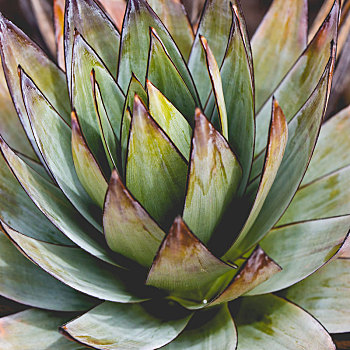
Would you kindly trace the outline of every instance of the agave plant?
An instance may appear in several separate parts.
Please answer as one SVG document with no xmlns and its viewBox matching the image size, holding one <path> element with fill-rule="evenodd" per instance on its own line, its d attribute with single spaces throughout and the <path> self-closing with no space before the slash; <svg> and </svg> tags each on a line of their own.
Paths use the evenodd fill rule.
<svg viewBox="0 0 350 350">
<path fill-rule="evenodd" d="M 27 306 L 23 311 L 0 318 L 0 348 L 8 350 L 43 349 L 230 349 L 249 350 L 260 349 L 335 349 L 330 333 L 350 332 L 350 257 L 347 237 L 350 226 L 350 106 L 323 123 L 330 92 L 334 66 L 344 72 L 344 57 L 349 57 L 347 34 L 349 30 L 348 2 L 343 5 L 343 16 L 339 1 L 328 2 L 307 37 L 307 0 L 275 0 L 250 42 L 239 0 L 206 0 L 195 35 L 182 4 L 177 0 L 130 0 L 126 3 L 118 0 L 56 0 L 46 12 L 40 9 L 43 1 L 33 1 L 40 25 L 48 40 L 55 38 L 55 45 L 46 45 L 56 51 L 58 66 L 15 25 L 1 15 L 0 22 L 0 44 L 3 72 L 1 83 L 1 182 L 0 287 L 1 303 L 11 300 Z M 54 28 L 47 12 L 54 8 Z"/>
</svg>

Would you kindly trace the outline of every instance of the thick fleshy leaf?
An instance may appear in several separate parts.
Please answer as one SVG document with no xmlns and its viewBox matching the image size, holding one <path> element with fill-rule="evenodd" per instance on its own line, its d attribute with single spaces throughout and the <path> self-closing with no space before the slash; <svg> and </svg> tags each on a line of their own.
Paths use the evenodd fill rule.
<svg viewBox="0 0 350 350">
<path fill-rule="evenodd" d="M 113 23 L 97 3 L 93 0 L 66 0 L 64 32 L 65 59 L 68 85 L 70 89 L 71 84 L 72 68 L 72 58 L 75 33 L 76 30 L 86 39 L 90 46 L 94 49 L 113 75 L 114 76 L 117 70 L 117 62 L 120 39 L 120 35 Z"/>
<path fill-rule="evenodd" d="M 22 98 L 20 83 L 17 70 L 19 65 L 25 70 L 31 73 L 32 78 L 35 80 L 40 90 L 44 92 L 50 102 L 66 121 L 69 121 L 70 108 L 66 82 L 64 73 L 52 63 L 43 51 L 36 45 L 21 31 L 15 25 L 0 15 L 0 38 L 1 58 L 6 78 L 12 98 L 14 102 L 17 113 L 32 145 L 38 156 L 40 153 L 34 139 Z"/>
<path fill-rule="evenodd" d="M 350 215 L 338 217 L 302 222 L 284 226 L 273 229 L 260 243 L 265 252 L 282 267 L 282 271 L 265 282 L 247 294 L 256 295 L 279 290 L 290 286 L 305 278 L 322 266 L 337 253 L 343 242 L 349 230 L 350 224 Z"/>
<path fill-rule="evenodd" d="M 150 50 L 147 73 L 147 79 L 159 89 L 180 112 L 184 115 L 192 127 L 193 125 L 193 117 L 196 104 L 189 90 L 175 65 L 169 56 L 164 45 L 155 30 L 151 28 L 150 33 L 151 39 Z"/>
<path fill-rule="evenodd" d="M 76 34 L 74 42 L 72 65 L 72 105 L 75 109 L 80 119 L 82 131 L 91 150 L 98 163 L 104 170 L 107 163 L 102 140 L 101 140 L 99 124 L 95 109 L 93 91 L 91 87 L 91 71 L 94 70 L 96 79 L 99 83 L 103 100 L 105 105 L 107 114 L 109 118 L 114 132 L 118 140 L 120 133 L 122 114 L 124 103 L 124 96 L 122 92 L 112 76 L 108 71 L 101 60 L 80 34 Z"/>
<path fill-rule="evenodd" d="M 107 158 L 109 164 L 111 169 L 120 167 L 120 154 L 119 156 L 120 149 L 115 132 L 114 132 L 108 115 L 106 109 L 102 96 L 100 87 L 96 79 L 95 72 L 96 71 L 92 70 L 91 77 L 95 109 L 99 127 L 100 133 L 101 138 L 103 145 Z"/>
<path fill-rule="evenodd" d="M 279 221 L 277 225 L 283 225 L 297 221 L 324 218 L 334 216 L 345 215 L 350 214 L 350 194 L 348 189 L 350 188 L 350 165 L 346 167 L 299 188 L 296 194 L 285 213 Z"/>
<path fill-rule="evenodd" d="M 55 279 L 22 255 L 5 235 L 0 232 L 0 262 L 1 266 L 0 273 L 1 282 L 0 287 L 0 295 L 4 296 L 12 300 L 34 307 L 42 308 L 51 310 L 64 311 L 85 310 L 94 305 L 93 299 L 86 296 L 67 286 Z M 3 227 L 5 231 L 12 230 L 2 222 Z"/>
<path fill-rule="evenodd" d="M 114 262 L 106 251 L 106 246 L 97 240 L 101 235 L 99 231 L 95 230 L 80 214 L 68 201 L 61 191 L 55 186 L 42 177 L 27 165 L 14 153 L 4 141 L 0 138 L 1 151 L 6 161 L 22 186 L 37 206 L 52 223 L 70 239 L 79 246 L 85 250 L 103 260 L 114 264 Z"/>
<path fill-rule="evenodd" d="M 224 95 L 228 117 L 228 140 L 239 160 L 243 171 L 242 179 L 239 192 L 244 192 L 248 180 L 254 151 L 255 128 L 254 107 L 254 84 L 250 66 L 249 49 L 245 46 L 244 35 L 239 24 L 239 19 L 236 14 L 235 10 L 233 10 L 233 24 L 227 49 L 223 63 L 220 70 Z M 215 110 L 211 121 L 215 122 L 217 110 Z"/>
<path fill-rule="evenodd" d="M 128 288 L 122 278 L 123 270 L 100 261 L 86 252 L 79 248 L 56 245 L 39 241 L 25 236 L 18 232 L 6 227 L 6 233 L 25 255 L 45 271 L 63 283 L 79 291 L 103 300 L 108 300 L 120 303 L 138 302 L 146 299 L 133 294 Z"/>
<path fill-rule="evenodd" d="M 254 67 L 256 90 L 256 106 L 258 110 L 275 89 L 296 60 L 306 47 L 307 43 L 307 15 L 308 9 L 307 4 L 307 0 L 275 0 L 259 26 L 252 39 L 252 49 L 254 61 Z"/>
<path fill-rule="evenodd" d="M 270 278 L 282 270 L 280 266 L 273 261 L 262 249 L 258 246 L 247 260 L 245 264 L 242 266 L 241 270 L 234 278 L 230 284 L 210 305 L 214 305 L 228 302 L 237 298 L 253 289 L 257 286 Z"/>
<path fill-rule="evenodd" d="M 103 6 L 107 13 L 111 18 L 117 27 L 120 32 L 121 29 L 126 7 L 126 1 L 124 0 L 100 0 L 100 2 Z"/>
<path fill-rule="evenodd" d="M 165 234 L 162 230 L 139 203 L 131 195 L 122 182 L 116 170 L 113 170 L 105 200 L 103 220 L 104 233 L 108 244 L 111 249 L 135 261 L 144 266 L 150 267 Z"/>
<path fill-rule="evenodd" d="M 222 135 L 228 140 L 228 120 L 224 95 L 221 77 L 218 65 L 205 37 L 200 36 L 200 40 L 203 47 L 205 53 L 206 63 L 212 86 L 213 91 L 215 98 L 216 103 L 218 112 L 221 131 Z"/>
<path fill-rule="evenodd" d="M 58 327 L 75 315 L 69 314 L 55 313 L 47 311 L 34 309 L 30 309 L 0 319 L 0 347 L 7 350 L 29 350 L 33 349 L 40 350 L 51 350 L 55 349 L 66 350 L 82 350 L 82 345 L 68 340 L 57 331 Z"/>
<path fill-rule="evenodd" d="M 184 222 L 181 217 L 177 217 L 169 231 L 159 250 L 148 275 L 146 284 L 165 290 L 172 296 L 188 299 L 194 302 L 206 304 L 214 295 L 208 295 L 213 283 L 224 274 L 233 273 L 233 268 L 216 258 L 191 232 Z"/>
<path fill-rule="evenodd" d="M 57 60 L 58 64 L 61 69 L 65 70 L 65 64 L 64 41 L 64 20 L 65 4 L 65 0 L 53 0 L 53 16 L 54 22 L 55 38 L 57 54 Z"/>
<path fill-rule="evenodd" d="M 197 87 L 200 99 L 204 105 L 211 91 L 211 85 L 207 70 L 205 54 L 204 54 L 200 38 L 200 35 L 204 36 L 207 40 L 211 48 L 213 54 L 219 66 L 220 66 L 224 57 L 229 38 L 232 21 L 230 6 L 230 1 L 226 0 L 208 0 L 205 5 L 200 23 L 196 35 L 189 59 L 188 64 L 190 70 L 193 76 L 194 81 Z"/>
<path fill-rule="evenodd" d="M 350 145 L 350 138 L 348 137 L 350 132 L 350 106 L 349 106 L 323 124 L 315 149 L 314 153 L 303 180 L 302 185 L 305 185 L 320 178 L 344 167 L 350 165 L 350 152 L 348 152 Z"/>
<path fill-rule="evenodd" d="M 349 291 L 350 285 L 350 259 L 337 259 L 326 266 L 311 276 L 288 289 L 284 295 L 288 299 L 294 302 L 304 308 L 319 320 L 329 332 L 334 333 L 350 332 L 350 321 L 347 307 L 350 303 L 350 295 Z"/>
<path fill-rule="evenodd" d="M 138 349 L 149 350 L 161 347 L 171 341 L 185 328 L 191 317 L 191 313 L 183 313 L 173 318 L 170 313 L 166 314 L 169 308 L 165 306 L 162 310 L 151 304 L 133 304 L 129 305 L 116 303 L 105 302 L 82 316 L 64 325 L 61 329 L 74 339 L 82 343 L 95 348 L 102 348 L 107 350 L 126 349 Z M 164 316 L 166 316 L 166 322 L 164 322 Z M 157 316 L 157 311 L 161 314 Z"/>
<path fill-rule="evenodd" d="M 194 38 L 193 31 L 185 10 L 180 0 L 172 0 L 168 1 L 162 0 L 148 0 L 148 2 L 152 8 L 157 14 L 160 18 L 174 39 L 186 61 L 188 59 L 193 42 Z"/>
<path fill-rule="evenodd" d="M 147 80 L 147 90 L 149 102 L 149 109 L 150 113 L 154 119 L 168 136 L 179 150 L 184 158 L 188 161 L 189 160 L 192 134 L 192 129 L 184 117 L 175 107 L 151 82 Z"/>
<path fill-rule="evenodd" d="M 72 119 L 71 123 L 72 127 L 72 155 L 78 178 L 90 197 L 99 207 L 103 207 L 104 200 L 108 185 L 106 180 L 99 166 L 91 152 L 82 134 L 78 119 L 76 113 L 72 111 Z"/>
<path fill-rule="evenodd" d="M 236 241 L 225 255 L 225 258 L 233 261 L 259 241 L 273 226 L 279 219 L 288 206 L 298 188 L 307 168 L 311 156 L 315 145 L 321 124 L 329 94 L 332 68 L 332 64 L 334 57 L 333 51 L 333 58 L 330 59 L 322 77 L 318 85 L 310 97 L 307 102 L 288 125 L 288 140 L 284 156 L 281 164 L 279 168 L 274 182 L 256 219 L 248 232 L 243 235 L 239 235 Z"/>
<path fill-rule="evenodd" d="M 134 107 L 129 140 L 126 170 L 126 184 L 128 189 L 150 214 L 162 227 L 170 224 L 173 220 L 182 210 L 186 184 L 187 168 L 187 164 L 179 152 L 165 134 L 156 124 L 137 95 L 135 97 Z"/>
<path fill-rule="evenodd" d="M 281 107 L 285 114 L 288 123 L 306 102 L 320 78 L 329 59 L 329 55 L 332 50 L 333 42 L 336 42 L 339 11 L 339 2 L 335 1 L 330 13 L 315 37 L 277 88 L 273 93 L 274 97 L 278 100 Z M 270 116 L 272 98 L 270 98 L 261 109 L 257 115 L 256 120 L 256 132 L 255 154 L 259 154 L 266 145 Z"/>
<path fill-rule="evenodd" d="M 283 299 L 273 295 L 260 296 L 248 298 L 244 298 L 239 306 L 237 314 L 234 318 L 237 327 L 238 337 L 239 340 L 237 350 L 259 350 L 263 349 L 276 350 L 294 350 L 298 349 L 305 350 L 335 350 L 335 346 L 330 336 L 318 321 L 316 321 L 313 317 L 297 306 Z"/>
<path fill-rule="evenodd" d="M 249 216 L 240 234 L 243 236 L 248 233 L 254 222 L 258 216 L 263 205 L 276 177 L 277 173 L 282 161 L 288 138 L 288 127 L 282 110 L 275 99 L 274 100 L 270 127 L 268 144 L 264 162 L 264 166 L 262 176 L 257 191 L 253 206 L 251 209 Z"/>
<path fill-rule="evenodd" d="M 149 33 L 150 27 L 154 28 L 159 36 L 173 62 L 182 78 L 186 84 L 197 104 L 199 104 L 199 100 L 196 89 L 194 85 L 193 80 L 185 62 L 178 48 L 172 39 L 169 33 L 163 24 L 145 0 L 130 0 L 128 3 L 122 31 L 122 40 L 118 71 L 118 82 L 125 92 L 133 72 L 143 85 L 144 84 L 146 75 L 149 49 L 150 43 L 150 35 Z"/>
<path fill-rule="evenodd" d="M 212 310 L 207 310 L 197 313 L 191 320 L 183 332 L 169 344 L 162 348 L 164 350 L 181 350 L 185 349 L 190 350 L 212 350 L 214 346 L 227 350 L 235 350 L 237 343 L 237 336 L 235 326 L 228 308 L 226 304 L 220 308 Z"/>
<path fill-rule="evenodd" d="M 92 201 L 82 186 L 75 172 L 71 149 L 71 129 L 37 88 L 31 79 L 24 71 L 20 71 L 22 92 L 25 105 L 34 136 L 44 160 L 63 192 L 82 215 L 92 224 L 97 228 L 100 227 L 97 216 L 98 212 Z"/>
<path fill-rule="evenodd" d="M 235 156 L 224 137 L 220 134 L 201 112 L 197 108 L 195 119 L 195 127 L 192 142 L 191 162 L 183 217 L 192 232 L 206 244 L 209 240 L 213 232 L 219 223 L 227 207 L 233 199 L 240 182 L 242 174 L 242 170 Z"/>
</svg>

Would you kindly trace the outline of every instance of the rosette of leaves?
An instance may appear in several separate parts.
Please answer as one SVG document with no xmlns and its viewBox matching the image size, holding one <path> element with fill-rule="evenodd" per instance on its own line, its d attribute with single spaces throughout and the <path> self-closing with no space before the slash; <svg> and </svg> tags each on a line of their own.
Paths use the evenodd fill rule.
<svg viewBox="0 0 350 350">
<path fill-rule="evenodd" d="M 346 40 L 337 40 L 348 33 L 348 15 L 340 16 L 340 2 L 334 1 L 308 40 L 307 2 L 303 0 L 275 0 L 250 43 L 239 1 L 207 0 L 195 35 L 180 1 L 130 0 L 126 5 L 118 1 L 58 0 L 53 3 L 55 27 L 51 27 L 50 16 L 38 17 L 42 28 L 54 28 L 58 66 L 18 28 L 3 16 L 0 20 L 0 45 L 3 70 L 1 97 L 1 178 L 0 293 L 4 298 L 28 306 L 26 310 L 0 318 L 0 348 L 5 349 L 80 349 L 88 347 L 99 349 L 335 349 L 330 333 L 350 332 L 350 265 L 347 239 L 350 223 L 350 108 L 345 109 L 323 124 L 334 67 L 346 67 L 337 58 L 346 54 Z"/>
</svg>

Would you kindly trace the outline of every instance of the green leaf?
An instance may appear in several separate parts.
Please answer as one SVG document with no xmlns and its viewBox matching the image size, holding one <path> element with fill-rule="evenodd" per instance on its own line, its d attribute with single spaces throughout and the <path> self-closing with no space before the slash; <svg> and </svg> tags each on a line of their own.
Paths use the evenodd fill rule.
<svg viewBox="0 0 350 350">
<path fill-rule="evenodd" d="M 206 39 L 202 36 L 200 36 L 200 40 L 205 53 L 206 63 L 212 86 L 213 91 L 215 98 L 216 103 L 218 112 L 221 131 L 222 135 L 228 140 L 228 121 L 225 101 L 222 82 L 220 73 L 219 68 L 212 51 L 211 50 Z"/>
<path fill-rule="evenodd" d="M 194 38 L 192 27 L 186 14 L 185 9 L 180 0 L 172 0 L 168 1 L 160 0 L 148 0 L 148 2 L 152 8 L 157 14 L 160 18 L 174 39 L 174 40 L 185 59 L 187 61 L 190 53 Z"/>
<path fill-rule="evenodd" d="M 350 215 L 296 223 L 276 228 L 270 231 L 268 235 L 260 242 L 261 246 L 270 257 L 276 261 L 282 267 L 282 271 L 265 282 L 247 294 L 255 295 L 280 290 L 296 283 L 310 275 L 322 266 L 337 253 L 349 230 L 350 222 Z"/>
<path fill-rule="evenodd" d="M 315 145 L 328 98 L 332 67 L 334 56 L 334 52 L 318 85 L 306 103 L 288 125 L 288 140 L 283 159 L 278 171 L 274 182 L 256 219 L 250 229 L 246 234 L 237 236 L 238 238 L 225 255 L 225 259 L 229 259 L 233 261 L 243 253 L 260 241 L 279 219 L 290 203 L 305 173 Z"/>
<path fill-rule="evenodd" d="M 79 180 L 91 198 L 99 207 L 103 207 L 104 200 L 108 185 L 106 180 L 99 166 L 91 152 L 82 134 L 78 119 L 76 113 L 72 111 L 72 119 L 71 123 L 72 127 L 72 153 L 74 164 Z"/>
<path fill-rule="evenodd" d="M 95 79 L 100 82 L 101 93 L 111 125 L 119 142 L 121 123 L 124 101 L 124 96 L 122 92 L 112 76 L 108 71 L 101 60 L 80 34 L 76 34 L 74 42 L 72 65 L 72 105 L 79 116 L 82 130 L 88 144 L 96 160 L 105 171 L 107 162 L 101 138 L 99 124 L 94 104 L 94 99 L 91 78 L 91 71 L 94 70 L 95 74 Z"/>
<path fill-rule="evenodd" d="M 179 150 L 184 158 L 189 161 L 192 132 L 192 129 L 184 117 L 174 106 L 151 82 L 147 80 L 147 90 L 149 102 L 149 109 L 150 113 L 154 119 L 173 142 Z"/>
<path fill-rule="evenodd" d="M 256 107 L 259 109 L 270 96 L 297 59 L 307 46 L 307 15 L 308 9 L 306 0 L 275 0 L 259 26 L 252 39 L 252 49 L 254 61 L 254 68 L 256 88 Z"/>
<path fill-rule="evenodd" d="M 310 164 L 302 182 L 302 186 L 314 181 L 343 168 L 350 165 L 350 152 L 348 152 L 350 145 L 350 140 L 349 136 L 350 128 L 350 106 L 349 106 L 323 124 L 320 133 Z"/>
<path fill-rule="evenodd" d="M 228 119 L 228 140 L 239 160 L 243 171 L 242 179 L 239 192 L 243 192 L 247 183 L 252 162 L 254 147 L 255 130 L 254 91 L 253 74 L 252 76 L 249 55 L 249 49 L 246 45 L 244 39 L 244 34 L 241 29 L 239 23 L 239 19 L 233 9 L 232 13 L 233 17 L 233 24 L 227 49 L 223 63 L 220 70 Z M 215 110 L 212 119 L 213 123 L 217 118 L 217 110 Z"/>
<path fill-rule="evenodd" d="M 105 200 L 103 220 L 104 233 L 108 244 L 111 249 L 135 261 L 144 266 L 148 267 L 152 265 L 153 260 L 165 234 L 144 209 L 132 196 L 122 182 L 116 170 L 113 170 Z"/>
<path fill-rule="evenodd" d="M 192 142 L 191 162 L 183 217 L 189 227 L 202 242 L 207 243 L 215 229 L 220 222 L 225 210 L 233 199 L 241 180 L 242 172 L 240 165 L 225 139 L 214 127 L 201 112 L 197 108 L 195 118 L 195 127 Z"/>
<path fill-rule="evenodd" d="M 122 279 L 123 270 L 105 263 L 78 248 L 47 243 L 27 237 L 18 232 L 6 227 L 6 232 L 11 239 L 27 257 L 45 271 L 63 283 L 77 290 L 86 294 L 100 299 L 123 303 L 135 302 L 139 302 L 146 299 L 137 296 L 130 291 Z"/>
<path fill-rule="evenodd" d="M 191 300 L 192 302 L 205 304 L 214 296 L 209 294 L 212 284 L 223 275 L 232 272 L 233 268 L 216 258 L 191 232 L 184 222 L 181 217 L 177 217 L 174 222 L 168 234 L 162 244 L 155 258 L 147 278 L 146 284 L 165 290 L 172 296 Z"/>
<path fill-rule="evenodd" d="M 322 326 L 311 316 L 303 310 L 295 305 L 283 299 L 273 295 L 244 298 L 239 307 L 237 314 L 234 318 L 237 328 L 239 342 L 237 350 L 259 350 L 263 349 L 276 350 L 293 350 L 297 349 L 318 350 L 335 350 L 335 346 L 330 336 Z"/>
<path fill-rule="evenodd" d="M 186 184 L 187 168 L 186 162 L 178 151 L 161 129 L 156 124 L 137 95 L 135 97 L 133 116 L 131 123 L 126 170 L 126 186 L 135 197 L 161 226 L 167 226 L 182 210 Z"/>
<path fill-rule="evenodd" d="M 4 234 L 0 231 L 0 262 L 2 267 L 0 270 L 1 285 L 0 283 L 0 294 L 12 300 L 34 307 L 42 308 L 50 310 L 65 311 L 85 310 L 94 305 L 94 299 L 90 298 L 63 284 L 48 274 L 22 255 Z M 11 230 L 6 224 L 2 222 L 4 230 L 11 232 Z"/>
<path fill-rule="evenodd" d="M 262 208 L 276 177 L 277 173 L 282 161 L 287 143 L 288 137 L 288 127 L 282 110 L 275 99 L 274 100 L 270 127 L 268 144 L 264 162 L 264 168 L 256 193 L 253 206 L 241 232 L 242 238 L 247 234 L 258 216 Z"/>
<path fill-rule="evenodd" d="M 213 54 L 219 66 L 220 66 L 224 57 L 229 38 L 230 30 L 232 22 L 232 18 L 230 8 L 230 0 L 208 0 L 206 2 L 196 35 L 188 62 L 188 66 L 193 76 L 194 81 L 197 87 L 199 96 L 204 105 L 211 91 L 211 85 L 207 70 L 205 56 L 200 39 L 200 35 L 204 36 L 207 40 L 211 48 Z"/>
<path fill-rule="evenodd" d="M 185 117 L 191 126 L 193 126 L 193 117 L 196 104 L 185 82 L 179 73 L 178 68 L 169 56 L 163 43 L 155 30 L 152 28 L 150 31 L 151 40 L 147 74 L 147 79 L 161 91 L 167 98 Z"/>
<path fill-rule="evenodd" d="M 350 214 L 350 195 L 349 191 L 350 185 L 350 165 L 344 168 L 312 182 L 299 188 L 288 208 L 277 224 L 278 225 L 284 225 L 295 221 L 317 219 L 335 216 Z"/>
<path fill-rule="evenodd" d="M 36 144 L 29 122 L 23 101 L 21 92 L 20 83 L 17 70 L 19 66 L 31 73 L 32 78 L 35 80 L 40 90 L 44 92 L 50 102 L 66 121 L 69 121 L 70 108 L 66 81 L 64 73 L 53 63 L 49 59 L 43 51 L 35 44 L 20 30 L 13 24 L 0 15 L 0 48 L 2 64 L 11 95 L 21 122 L 28 137 L 37 155 L 40 157 L 40 153 Z"/>
<path fill-rule="evenodd" d="M 350 304 L 350 296 L 349 292 L 350 284 L 350 259 L 337 259 L 315 273 L 311 276 L 286 290 L 285 297 L 291 301 L 296 303 L 305 309 L 318 319 L 330 333 L 343 333 L 350 331 L 350 321 L 348 311 L 346 305 Z"/>
<path fill-rule="evenodd" d="M 105 261 L 115 264 L 107 252 L 105 244 L 100 242 L 97 238 L 101 236 L 100 232 L 93 228 L 69 202 L 60 190 L 42 177 L 22 161 L 9 147 L 0 137 L 0 143 L 1 151 L 7 163 L 10 167 L 17 179 L 36 205 L 51 222 L 66 236 L 83 249 Z"/>
<path fill-rule="evenodd" d="M 212 350 L 214 346 L 227 350 L 235 350 L 237 345 L 237 335 L 234 322 L 233 321 L 227 305 L 225 305 L 220 308 L 212 310 L 207 310 L 196 313 L 182 333 L 170 343 L 161 349 L 168 350 L 181 350 L 185 349 L 192 350 Z"/>
<path fill-rule="evenodd" d="M 333 42 L 336 42 L 339 11 L 339 2 L 335 1 L 331 11 L 317 34 L 310 44 L 291 69 L 273 93 L 274 97 L 278 100 L 281 107 L 285 114 L 288 123 L 306 102 L 323 73 L 329 59 L 329 55 L 334 47 Z M 258 155 L 265 147 L 267 138 L 272 98 L 270 98 L 264 105 L 258 113 L 256 119 L 256 132 L 255 155 Z"/>
<path fill-rule="evenodd" d="M 248 292 L 281 271 L 281 267 L 277 264 L 258 246 L 250 256 L 242 267 L 238 274 L 234 278 L 232 281 L 216 299 L 212 301 L 211 305 L 215 305 L 228 302 L 235 299 Z"/>
<path fill-rule="evenodd" d="M 76 340 L 89 346 L 111 350 L 118 349 L 153 349 L 158 348 L 172 341 L 186 326 L 192 314 L 182 312 L 182 316 L 172 317 L 170 312 L 166 314 L 166 311 L 172 311 L 165 305 L 158 305 L 162 307 L 158 312 L 164 311 L 162 316 L 156 315 L 157 305 L 145 304 L 125 304 L 105 302 L 90 311 L 82 316 L 68 323 L 62 327 L 63 331 Z M 168 321 L 164 323 L 164 315 Z M 85 335 L 88 328 L 89 336 Z"/>
<path fill-rule="evenodd" d="M 41 350 L 82 350 L 82 345 L 70 341 L 63 337 L 57 330 L 61 324 L 68 321 L 68 320 L 75 315 L 68 314 L 56 313 L 48 311 L 34 309 L 30 309 L 6 317 L 0 318 L 0 327 L 2 331 L 0 334 L 0 348 L 8 350 L 28 350 L 32 349 Z"/>
<path fill-rule="evenodd" d="M 124 91 L 127 89 L 132 73 L 144 84 L 146 75 L 149 49 L 150 45 L 150 39 L 149 30 L 151 26 L 158 34 L 174 64 L 191 93 L 197 104 L 199 104 L 199 98 L 193 80 L 185 62 L 178 48 L 172 39 L 169 33 L 163 24 L 145 0 L 130 0 L 128 2 L 122 32 L 122 41 L 121 45 L 118 72 L 118 82 Z"/>
<path fill-rule="evenodd" d="M 66 0 L 64 27 L 64 36 L 65 58 L 68 86 L 71 87 L 72 67 L 72 56 L 76 30 L 83 36 L 108 68 L 112 75 L 115 76 L 117 69 L 117 61 L 120 42 L 120 34 L 109 17 L 94 0 Z"/>
<path fill-rule="evenodd" d="M 0 154 L 0 191 L 1 195 L 0 208 L 0 220 L 11 226 L 14 229 L 24 233 L 28 236 L 48 242 L 69 245 L 74 244 L 54 226 L 50 222 L 40 210 L 35 205 L 23 189 L 9 169 L 3 156 Z"/>
<path fill-rule="evenodd" d="M 97 228 L 100 227 L 96 213 L 98 213 L 97 208 L 92 201 L 82 186 L 75 172 L 71 149 L 71 129 L 52 106 L 26 73 L 21 70 L 20 73 L 23 98 L 34 136 L 44 160 L 62 191 L 82 215 L 93 225 Z"/>
</svg>

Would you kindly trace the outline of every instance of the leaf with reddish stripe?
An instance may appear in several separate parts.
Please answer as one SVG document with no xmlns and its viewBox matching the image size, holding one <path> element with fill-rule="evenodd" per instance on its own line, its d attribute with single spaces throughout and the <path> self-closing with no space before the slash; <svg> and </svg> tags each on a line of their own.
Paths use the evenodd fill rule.
<svg viewBox="0 0 350 350">
<path fill-rule="evenodd" d="M 61 69 L 65 70 L 65 64 L 64 41 L 64 20 L 65 4 L 65 0 L 53 0 L 53 10 L 55 37 L 57 52 L 57 62 Z"/>
<path fill-rule="evenodd" d="M 106 11 L 112 19 L 120 32 L 121 29 L 126 7 L 126 1 L 124 0 L 100 0 L 100 2 L 103 6 Z"/>
</svg>

